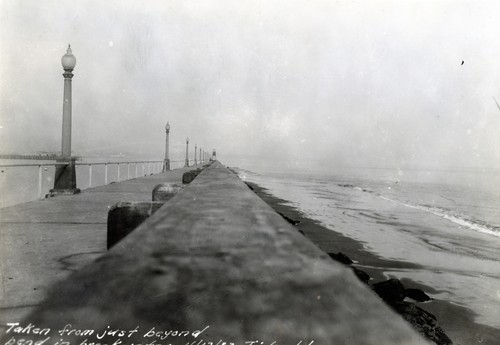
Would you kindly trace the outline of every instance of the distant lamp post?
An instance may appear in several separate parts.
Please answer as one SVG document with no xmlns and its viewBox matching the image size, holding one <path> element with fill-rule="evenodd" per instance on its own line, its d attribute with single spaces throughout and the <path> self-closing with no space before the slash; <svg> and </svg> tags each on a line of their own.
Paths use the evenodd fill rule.
<svg viewBox="0 0 500 345">
<path fill-rule="evenodd" d="M 186 141 L 186 152 L 185 167 L 189 167 L 189 160 L 188 155 L 189 147 L 188 149 L 189 145 L 189 138 L 187 138 Z"/>
<path fill-rule="evenodd" d="M 61 158 L 58 163 L 68 163 L 64 165 L 58 165 L 56 168 L 54 184 L 54 189 L 50 190 L 50 195 L 65 194 L 75 194 L 81 192 L 76 186 L 76 175 L 75 162 L 76 158 L 71 156 L 71 143 L 72 121 L 72 77 L 74 76 L 72 72 L 76 64 L 76 59 L 72 52 L 69 44 L 66 53 L 62 57 L 60 61 L 65 72 L 63 73 L 64 79 L 63 113 L 62 126 L 62 139 Z"/>
<path fill-rule="evenodd" d="M 165 127 L 166 133 L 165 155 L 163 170 L 164 172 L 170 170 L 169 148 L 169 136 L 170 126 L 168 122 L 167 123 Z"/>
<path fill-rule="evenodd" d="M 204 160 L 202 156 L 202 149 L 200 146 L 199 151 L 199 155 L 200 163 L 203 163 L 204 161 Z"/>
<path fill-rule="evenodd" d="M 197 144 L 195 144 L 194 157 L 194 163 L 195 165 L 199 164 L 197 162 Z"/>
</svg>

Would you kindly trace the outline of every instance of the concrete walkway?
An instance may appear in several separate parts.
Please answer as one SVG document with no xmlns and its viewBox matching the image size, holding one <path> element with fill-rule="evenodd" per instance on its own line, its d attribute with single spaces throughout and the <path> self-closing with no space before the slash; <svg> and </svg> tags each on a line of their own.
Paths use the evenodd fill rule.
<svg viewBox="0 0 500 345">
<path fill-rule="evenodd" d="M 155 185 L 164 182 L 172 182 L 181 183 L 183 172 L 202 166 L 198 165 L 193 167 L 173 170 L 169 172 L 110 184 L 85 190 L 76 195 L 63 195 L 52 198 L 30 202 L 0 209 L 0 277 L 2 284 L 0 292 L 0 324 L 5 325 L 6 322 L 17 322 L 33 310 L 44 298 L 49 287 L 106 252 L 107 216 L 109 208 L 114 204 L 121 201 L 151 201 L 152 191 Z"/>
</svg>

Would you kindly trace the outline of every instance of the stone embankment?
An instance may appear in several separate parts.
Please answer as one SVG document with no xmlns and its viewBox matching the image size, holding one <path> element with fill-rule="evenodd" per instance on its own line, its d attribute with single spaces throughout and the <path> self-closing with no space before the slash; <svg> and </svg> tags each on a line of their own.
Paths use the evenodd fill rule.
<svg viewBox="0 0 500 345">
<path fill-rule="evenodd" d="M 365 272 L 351 265 L 354 262 L 343 253 L 329 253 L 331 258 L 344 264 L 350 267 L 358 278 L 364 283 L 369 285 L 391 308 L 399 314 L 421 334 L 438 345 L 451 345 L 452 341 L 438 324 L 436 317 L 432 314 L 419 307 L 414 303 L 404 300 L 408 298 L 417 302 L 426 302 L 432 300 L 423 290 L 412 288 L 405 288 L 399 279 L 391 279 L 370 285 L 370 276 Z"/>
</svg>

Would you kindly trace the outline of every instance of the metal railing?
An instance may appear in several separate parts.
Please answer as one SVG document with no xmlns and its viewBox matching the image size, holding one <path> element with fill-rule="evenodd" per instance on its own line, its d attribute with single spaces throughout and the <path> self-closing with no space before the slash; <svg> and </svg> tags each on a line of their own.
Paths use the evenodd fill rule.
<svg viewBox="0 0 500 345">
<path fill-rule="evenodd" d="M 117 182 L 130 179 L 131 177 L 130 170 L 130 166 L 134 164 L 135 172 L 133 179 L 141 176 L 145 176 L 157 173 L 162 173 L 164 161 L 129 161 L 127 162 L 80 162 L 76 163 L 76 167 L 84 166 L 88 166 L 88 188 L 92 187 L 92 166 L 104 166 L 104 185 L 107 185 L 109 182 L 108 166 L 117 166 Z M 121 170 L 121 166 L 126 166 L 126 179 L 122 174 Z M 141 165 L 140 171 L 139 169 L 139 165 Z"/>
<path fill-rule="evenodd" d="M 69 164 L 64 162 L 63 162 L 60 162 L 56 163 L 52 163 L 30 164 L 6 164 L 0 165 L 1 173 L 4 173 L 4 168 L 17 167 L 38 167 L 38 199 L 42 198 L 42 181 L 43 171 L 44 167 L 49 167 L 47 166 L 53 167 L 65 165 Z"/>
</svg>

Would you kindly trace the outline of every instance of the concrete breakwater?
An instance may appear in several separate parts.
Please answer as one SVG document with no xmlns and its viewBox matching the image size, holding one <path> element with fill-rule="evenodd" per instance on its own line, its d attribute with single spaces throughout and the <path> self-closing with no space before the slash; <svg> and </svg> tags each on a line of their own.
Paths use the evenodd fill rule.
<svg viewBox="0 0 500 345">
<path fill-rule="evenodd" d="M 9 322 L 2 335 L 2 343 L 31 345 L 38 341 L 40 345 L 99 344 L 248 344 L 252 345 L 285 344 L 420 344 L 427 343 L 347 269 L 334 261 L 303 236 L 250 190 L 237 176 L 218 162 L 214 162 L 131 233 L 94 262 L 75 272 L 50 290 L 45 301 L 23 320 Z M 50 330 L 42 334 L 33 332 L 34 328 Z"/>
</svg>

